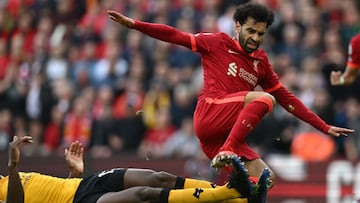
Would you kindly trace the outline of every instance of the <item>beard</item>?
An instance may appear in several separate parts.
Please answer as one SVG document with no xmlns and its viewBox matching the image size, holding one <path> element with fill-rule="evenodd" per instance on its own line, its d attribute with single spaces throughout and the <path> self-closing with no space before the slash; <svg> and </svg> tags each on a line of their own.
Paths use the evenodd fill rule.
<svg viewBox="0 0 360 203">
<path fill-rule="evenodd" d="M 244 35 L 240 32 L 238 35 L 238 41 L 240 45 L 243 49 L 245 52 L 250 53 L 251 53 L 257 50 L 260 45 L 260 43 L 258 42 L 252 41 L 252 39 L 251 38 L 245 39 Z M 253 46 L 251 47 L 247 46 L 250 45 L 249 44 Z"/>
</svg>

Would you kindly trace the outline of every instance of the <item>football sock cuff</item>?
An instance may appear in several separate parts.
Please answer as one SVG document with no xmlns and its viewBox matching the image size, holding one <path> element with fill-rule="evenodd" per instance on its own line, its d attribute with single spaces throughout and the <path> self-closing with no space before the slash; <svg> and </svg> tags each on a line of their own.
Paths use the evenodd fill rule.
<svg viewBox="0 0 360 203">
<path fill-rule="evenodd" d="M 185 178 L 181 177 L 176 177 L 176 180 L 174 189 L 183 189 L 184 187 L 185 182 Z"/>
<path fill-rule="evenodd" d="M 170 195 L 170 189 L 166 188 L 165 187 L 162 191 L 161 189 L 159 200 L 160 203 L 168 203 L 169 193 Z"/>
</svg>

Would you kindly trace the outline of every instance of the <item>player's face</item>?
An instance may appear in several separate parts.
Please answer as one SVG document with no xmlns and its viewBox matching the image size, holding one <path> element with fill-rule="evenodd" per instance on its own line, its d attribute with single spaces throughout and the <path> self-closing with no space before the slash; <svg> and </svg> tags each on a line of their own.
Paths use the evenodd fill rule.
<svg viewBox="0 0 360 203">
<path fill-rule="evenodd" d="M 265 34 L 267 27 L 266 22 L 257 22 L 252 18 L 248 18 L 248 20 L 242 25 L 241 26 L 239 22 L 236 22 L 235 29 L 237 34 L 237 38 L 239 42 L 239 43 L 244 50 L 249 53 L 256 51 L 263 41 L 265 36 Z"/>
</svg>

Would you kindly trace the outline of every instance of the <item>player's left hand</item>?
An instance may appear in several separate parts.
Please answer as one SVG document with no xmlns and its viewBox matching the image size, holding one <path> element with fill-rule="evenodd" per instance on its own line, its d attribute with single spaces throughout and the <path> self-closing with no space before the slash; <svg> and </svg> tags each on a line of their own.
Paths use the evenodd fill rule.
<svg viewBox="0 0 360 203">
<path fill-rule="evenodd" d="M 354 132 L 354 130 L 352 129 L 343 128 L 334 126 L 331 126 L 328 132 L 328 134 L 336 137 L 343 136 L 347 136 L 349 134 Z"/>
<path fill-rule="evenodd" d="M 8 167 L 13 167 L 18 165 L 20 158 L 20 148 L 19 150 L 20 145 L 24 144 L 25 143 L 33 143 L 32 137 L 28 136 L 19 137 L 15 136 L 13 137 L 13 141 L 9 143 L 9 149 L 8 147 L 9 153 Z"/>
<path fill-rule="evenodd" d="M 72 177 L 79 177 L 83 174 L 84 168 L 83 156 L 84 154 L 84 149 L 82 145 L 79 141 L 74 141 L 76 142 L 72 142 L 69 148 L 70 149 L 65 149 L 65 153 L 64 153 L 67 166 L 68 166 Z"/>
</svg>

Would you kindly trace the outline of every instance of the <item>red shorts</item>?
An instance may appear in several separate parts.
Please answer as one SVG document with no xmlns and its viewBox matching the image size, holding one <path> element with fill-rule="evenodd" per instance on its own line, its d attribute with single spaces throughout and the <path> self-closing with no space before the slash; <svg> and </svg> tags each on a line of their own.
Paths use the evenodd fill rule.
<svg viewBox="0 0 360 203">
<path fill-rule="evenodd" d="M 196 109 L 194 113 L 194 126 L 195 132 L 199 139 L 203 151 L 211 160 L 219 151 L 219 150 L 225 142 L 232 128 L 236 121 L 239 114 L 243 108 L 245 96 L 248 92 L 247 91 L 243 92 L 239 92 L 221 97 L 211 98 L 209 97 L 198 101 Z M 239 156 L 244 157 L 249 160 L 260 158 L 259 154 L 252 150 L 250 146 L 244 141 L 236 148 L 234 152 Z"/>
</svg>

